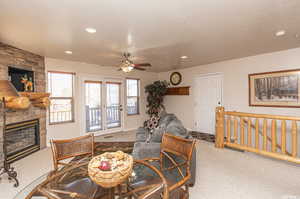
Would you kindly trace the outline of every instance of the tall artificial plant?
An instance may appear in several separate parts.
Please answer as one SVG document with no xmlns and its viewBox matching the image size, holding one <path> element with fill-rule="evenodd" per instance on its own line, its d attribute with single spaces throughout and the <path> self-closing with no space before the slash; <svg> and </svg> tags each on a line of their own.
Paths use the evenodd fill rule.
<svg viewBox="0 0 300 199">
<path fill-rule="evenodd" d="M 145 91 L 147 95 L 147 113 L 150 117 L 153 115 L 157 115 L 162 111 L 160 110 L 164 110 L 163 100 L 165 95 L 166 95 L 168 86 L 169 85 L 167 81 L 156 81 L 151 84 L 150 84 L 145 87 Z"/>
</svg>

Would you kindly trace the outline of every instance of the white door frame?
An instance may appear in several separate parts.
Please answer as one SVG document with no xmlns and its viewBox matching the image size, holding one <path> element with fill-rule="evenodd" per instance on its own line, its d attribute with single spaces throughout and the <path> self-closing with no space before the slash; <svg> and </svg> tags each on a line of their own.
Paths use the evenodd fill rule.
<svg viewBox="0 0 300 199">
<path fill-rule="evenodd" d="M 119 78 L 109 77 L 94 75 L 85 75 L 79 78 L 79 86 L 80 90 L 79 97 L 79 109 L 80 117 L 79 121 L 83 121 L 79 123 L 80 127 L 80 135 L 87 135 L 87 133 L 91 133 L 95 134 L 95 136 L 108 134 L 118 132 L 120 132 L 124 130 L 125 117 L 124 110 L 125 112 L 124 103 L 124 84 L 124 78 Z M 90 132 L 86 132 L 86 121 L 85 106 L 86 102 L 85 95 L 85 86 L 84 82 L 88 80 L 95 81 L 102 81 L 101 96 L 102 103 L 101 104 L 103 110 L 107 109 L 103 109 L 106 104 L 106 86 L 105 82 L 117 82 L 121 83 L 120 88 L 120 103 L 123 107 L 123 111 L 120 112 L 121 116 L 120 118 L 121 120 L 121 126 L 116 128 L 107 129 L 105 124 L 104 124 L 106 116 L 106 112 L 102 111 L 103 122 L 102 125 L 104 129 L 98 131 Z"/>
<path fill-rule="evenodd" d="M 194 76 L 193 83 L 195 86 L 195 82 L 196 82 L 198 78 L 213 77 L 220 77 L 221 79 L 221 88 L 220 86 L 221 91 L 220 102 L 219 106 L 223 106 L 224 102 L 224 74 L 221 72 L 215 72 L 217 73 L 212 73 L 198 74 Z M 196 109 L 194 109 L 194 125 L 193 129 L 197 131 L 195 123 L 197 122 L 195 117 L 196 115 Z M 195 104 L 195 96 L 193 96 L 193 100 Z"/>
</svg>

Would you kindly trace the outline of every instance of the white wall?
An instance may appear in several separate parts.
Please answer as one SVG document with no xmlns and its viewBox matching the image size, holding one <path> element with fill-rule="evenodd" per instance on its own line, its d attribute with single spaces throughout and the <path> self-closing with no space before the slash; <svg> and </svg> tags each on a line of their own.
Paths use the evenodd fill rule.
<svg viewBox="0 0 300 199">
<path fill-rule="evenodd" d="M 123 86 L 125 85 L 125 77 L 140 78 L 140 89 L 141 93 L 140 100 L 140 115 L 128 116 L 125 111 L 124 116 L 124 130 L 130 130 L 135 129 L 142 125 L 144 120 L 147 118 L 146 111 L 146 99 L 144 91 L 144 86 L 158 79 L 158 74 L 156 73 L 135 71 L 130 73 L 126 74 L 120 71 L 117 71 L 117 67 L 106 67 L 90 64 L 69 61 L 50 58 L 45 58 L 45 62 L 46 72 L 50 70 L 59 71 L 72 72 L 76 72 L 75 81 L 75 91 L 74 96 L 75 100 L 75 122 L 62 124 L 52 125 L 47 124 L 47 136 L 48 140 L 52 138 L 57 139 L 62 139 L 76 137 L 82 135 L 83 127 L 83 122 L 82 115 L 85 114 L 81 111 L 82 109 L 82 90 L 82 86 L 80 80 L 85 77 L 93 77 L 91 78 L 103 77 L 115 79 L 121 79 L 124 81 Z"/>
<path fill-rule="evenodd" d="M 188 96 L 167 96 L 165 99 L 165 105 L 168 112 L 175 113 L 183 122 L 186 127 L 190 129 L 194 129 L 193 96 L 193 90 L 197 88 L 193 88 L 193 80 L 195 76 L 202 74 L 220 72 L 224 74 L 224 82 L 223 86 L 224 90 L 224 95 L 223 103 L 226 110 L 232 110 L 246 112 L 275 114 L 296 116 L 300 116 L 300 108 L 284 108 L 262 107 L 248 107 L 248 74 L 261 72 L 265 72 L 300 68 L 300 48 L 288 50 L 255 56 L 221 62 L 184 69 L 176 70 L 182 74 L 183 80 L 179 86 L 191 86 L 191 94 Z M 159 79 L 168 80 L 172 71 L 159 73 Z"/>
<path fill-rule="evenodd" d="M 184 69 L 176 70 L 182 74 L 183 80 L 179 86 L 191 86 L 191 94 L 188 96 L 165 96 L 165 105 L 168 112 L 175 113 L 188 129 L 194 129 L 193 96 L 193 79 L 196 75 L 219 72 L 224 74 L 224 98 L 223 103 L 226 110 L 233 110 L 247 112 L 276 114 L 285 115 L 300 116 L 300 109 L 294 108 L 251 107 L 248 106 L 248 74 L 261 72 L 265 72 L 300 68 L 300 48 L 255 56 L 221 62 Z M 160 73 L 142 72 L 137 71 L 127 74 L 122 72 L 118 72 L 115 67 L 104 67 L 90 64 L 54 59 L 50 58 L 46 58 L 45 63 L 46 71 L 51 70 L 76 72 L 75 100 L 79 98 L 80 92 L 79 78 L 86 76 L 103 76 L 115 78 L 121 78 L 125 81 L 126 74 L 128 77 L 141 78 L 141 99 L 140 110 L 141 114 L 137 116 L 127 116 L 125 113 L 125 120 L 124 129 L 134 129 L 140 126 L 147 117 L 145 113 L 146 105 L 146 97 L 143 89 L 145 85 L 150 83 L 158 79 L 165 80 L 169 80 L 169 76 L 173 71 Z M 81 105 L 77 102 L 75 105 L 75 122 L 66 124 L 52 125 L 47 125 L 48 134 L 48 138 L 54 138 L 59 139 L 79 136 L 81 127 L 80 122 L 83 122 L 79 110 Z"/>
</svg>

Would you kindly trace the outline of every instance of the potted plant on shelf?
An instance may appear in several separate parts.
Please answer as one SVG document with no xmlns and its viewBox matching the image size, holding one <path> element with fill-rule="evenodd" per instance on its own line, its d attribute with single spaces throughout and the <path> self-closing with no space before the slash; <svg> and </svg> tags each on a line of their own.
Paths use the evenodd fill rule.
<svg viewBox="0 0 300 199">
<path fill-rule="evenodd" d="M 150 84 L 145 87 L 145 91 L 147 95 L 147 113 L 150 117 L 154 115 L 156 115 L 157 116 L 161 111 L 165 109 L 163 102 L 164 96 L 166 95 L 168 86 L 170 84 L 166 81 L 156 81 L 151 84 Z"/>
<path fill-rule="evenodd" d="M 160 114 L 165 108 L 163 104 L 163 100 L 165 95 L 166 95 L 168 86 L 170 84 L 166 81 L 156 81 L 151 84 L 150 84 L 145 87 L 145 91 L 147 95 L 147 103 L 146 108 L 147 106 L 147 112 L 146 112 L 149 116 L 150 118 L 144 122 L 144 127 L 149 130 L 149 131 L 151 135 L 153 131 L 156 127 L 157 128 L 160 117 Z"/>
</svg>

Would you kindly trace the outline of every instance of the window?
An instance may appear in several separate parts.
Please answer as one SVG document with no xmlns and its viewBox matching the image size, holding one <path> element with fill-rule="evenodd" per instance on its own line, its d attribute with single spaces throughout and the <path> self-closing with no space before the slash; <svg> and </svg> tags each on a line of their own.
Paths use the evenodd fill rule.
<svg viewBox="0 0 300 199">
<path fill-rule="evenodd" d="M 51 95 L 50 96 L 51 104 L 49 110 L 49 123 L 51 124 L 55 124 L 69 122 L 73 122 L 74 120 L 74 108 L 73 91 L 74 77 L 74 73 L 60 72 L 49 71 L 48 74 L 48 91 L 49 91 Z"/>
<path fill-rule="evenodd" d="M 126 79 L 127 93 L 127 113 L 128 115 L 132 115 L 139 114 L 139 80 L 137 79 Z"/>
</svg>

